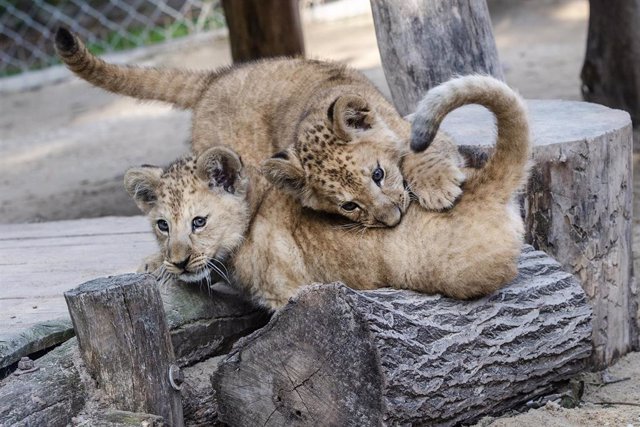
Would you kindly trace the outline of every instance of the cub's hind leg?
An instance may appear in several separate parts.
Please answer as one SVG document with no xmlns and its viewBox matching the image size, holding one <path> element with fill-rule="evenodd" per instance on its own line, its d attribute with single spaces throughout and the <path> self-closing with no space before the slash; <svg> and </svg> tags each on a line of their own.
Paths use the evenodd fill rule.
<svg viewBox="0 0 640 427">
<path fill-rule="evenodd" d="M 446 136 L 439 133 L 431 145 L 426 151 L 419 153 L 410 152 L 403 158 L 402 173 L 414 198 L 427 210 L 444 210 L 452 207 L 455 201 L 462 192 L 461 186 L 465 180 L 466 176 L 462 169 L 464 165 L 464 159 L 458 151 L 457 146 Z"/>
</svg>

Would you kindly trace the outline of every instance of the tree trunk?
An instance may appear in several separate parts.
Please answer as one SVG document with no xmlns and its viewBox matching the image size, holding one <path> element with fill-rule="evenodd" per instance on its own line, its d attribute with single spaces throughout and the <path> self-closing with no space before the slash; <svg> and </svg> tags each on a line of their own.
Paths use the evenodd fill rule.
<svg viewBox="0 0 640 427">
<path fill-rule="evenodd" d="M 491 75 L 499 79 L 504 79 L 493 35 L 489 12 L 485 0 L 450 0 L 446 1 L 434 0 L 392 1 L 386 0 L 371 0 L 376 33 L 383 67 L 394 104 L 402 116 L 414 112 L 417 103 L 429 89 L 457 74 L 483 73 Z"/>
<path fill-rule="evenodd" d="M 282 56 L 304 56 L 304 46 L 298 0 L 223 0 L 222 3 L 228 28 L 232 55 L 234 62 L 243 62 L 263 58 Z"/>
<path fill-rule="evenodd" d="M 640 124 L 640 0 L 618 0 L 614 2 L 606 0 L 590 0 L 590 15 L 586 54 L 581 74 L 582 84 L 582 93 L 585 100 L 628 111 L 635 125 Z"/>
<path fill-rule="evenodd" d="M 592 367 L 601 369 L 614 363 L 618 358 L 639 345 L 638 319 L 640 296 L 632 278 L 632 131 L 628 113 L 589 103 L 560 101 L 529 101 L 528 105 L 534 146 L 532 176 L 524 198 L 527 241 L 555 258 L 569 271 L 576 275 L 586 292 L 594 311 Z M 471 164 L 481 164 L 495 140 L 491 114 L 479 107 L 469 106 L 455 111 L 446 118 L 441 127 L 459 144 L 473 146 L 462 150 L 471 158 Z"/>
<path fill-rule="evenodd" d="M 583 370 L 590 352 L 591 310 L 580 284 L 556 262 L 545 254 L 530 248 L 525 249 L 519 263 L 519 276 L 513 283 L 493 295 L 474 301 L 458 301 L 438 296 L 427 296 L 409 291 L 389 289 L 359 292 L 339 284 L 314 286 L 303 290 L 295 300 L 275 315 L 267 326 L 240 341 L 212 377 L 222 421 L 235 426 L 268 425 L 454 425 L 471 422 L 487 414 L 498 414 L 547 391 L 552 383 L 566 379 Z"/>
<path fill-rule="evenodd" d="M 115 409 L 159 415 L 171 426 L 183 426 L 183 419 L 180 393 L 172 388 L 169 378 L 169 368 L 175 358 L 164 310 L 156 280 L 153 276 L 132 274 L 93 280 L 65 293 L 65 297 L 77 337 L 81 355 L 88 372 L 97 382 L 105 397 Z"/>
</svg>

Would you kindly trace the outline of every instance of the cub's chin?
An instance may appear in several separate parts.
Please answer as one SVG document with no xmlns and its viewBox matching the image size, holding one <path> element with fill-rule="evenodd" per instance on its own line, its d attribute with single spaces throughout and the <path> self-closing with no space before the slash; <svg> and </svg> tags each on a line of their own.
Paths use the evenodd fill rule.
<svg viewBox="0 0 640 427">
<path fill-rule="evenodd" d="M 198 283 L 204 281 L 211 276 L 212 272 L 209 268 L 202 268 L 196 272 L 190 273 L 182 273 L 176 276 L 181 281 L 187 283 Z"/>
</svg>

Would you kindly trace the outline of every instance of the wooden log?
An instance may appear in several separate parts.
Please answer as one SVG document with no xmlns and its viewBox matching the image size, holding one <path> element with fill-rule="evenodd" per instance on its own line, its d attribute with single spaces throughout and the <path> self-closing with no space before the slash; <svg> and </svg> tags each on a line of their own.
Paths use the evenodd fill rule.
<svg viewBox="0 0 640 427">
<path fill-rule="evenodd" d="M 19 376 L 12 375 L 0 383 L 0 425 L 11 426 L 66 426 L 83 407 L 88 398 L 85 384 L 81 380 L 80 372 L 74 360 L 74 350 L 77 354 L 77 340 L 73 338 L 37 360 L 35 364 L 38 369 L 33 372 Z"/>
<path fill-rule="evenodd" d="M 640 3 L 636 0 L 619 0 L 612 2 L 605 0 L 590 0 L 590 11 L 586 54 L 581 73 L 582 87 L 582 94 L 585 100 L 624 110 L 629 112 L 635 125 L 640 124 L 640 28 L 637 24 L 640 20 Z"/>
<path fill-rule="evenodd" d="M 446 1 L 434 0 L 395 1 L 383 0 L 371 0 L 376 34 L 384 71 L 395 106 L 403 116 L 413 112 L 417 103 L 429 89 L 445 81 L 457 74 L 484 73 L 505 80 L 499 60 L 488 9 L 485 0 L 450 0 Z"/>
<path fill-rule="evenodd" d="M 527 247 L 519 262 L 520 274 L 514 282 L 493 295 L 474 301 L 457 301 L 438 296 L 428 296 L 408 291 L 388 289 L 358 292 L 339 284 L 313 286 L 302 291 L 296 299 L 275 315 L 267 326 L 240 341 L 212 377 L 222 421 L 235 426 L 268 425 L 454 425 L 471 422 L 486 414 L 497 414 L 549 390 L 552 383 L 566 379 L 583 370 L 590 352 L 591 310 L 580 284 L 555 261 L 545 254 Z"/>
<path fill-rule="evenodd" d="M 81 414 L 73 419 L 71 425 L 74 427 L 93 427 L 97 426 L 104 427 L 164 427 L 166 424 L 163 418 L 156 415 L 141 413 L 135 413 L 127 411 L 123 411 L 109 409 L 103 410 L 93 411 L 87 414 Z"/>
<path fill-rule="evenodd" d="M 232 57 L 235 62 L 243 62 L 263 58 L 281 56 L 304 56 L 304 44 L 298 2 L 297 0 L 223 0 L 222 3 L 229 33 Z"/>
<path fill-rule="evenodd" d="M 171 426 L 183 426 L 183 420 L 180 393 L 172 388 L 169 379 L 169 368 L 175 358 L 164 311 L 156 280 L 153 276 L 132 274 L 93 280 L 65 293 L 67 303 L 78 341 L 81 355 L 89 374 L 96 380 L 106 399 L 115 409 L 159 415 Z"/>
<path fill-rule="evenodd" d="M 210 357 L 227 353 L 238 339 L 249 334 L 267 323 L 272 313 L 252 305 L 240 291 L 225 285 L 217 284 L 208 289 L 186 284 L 170 282 L 162 286 L 160 290 L 171 335 L 171 339 L 176 357 L 176 363 L 182 366 L 187 366 Z"/>
<path fill-rule="evenodd" d="M 631 122 L 627 113 L 590 103 L 559 101 L 528 101 L 532 134 L 534 167 L 531 180 L 524 196 L 524 205 L 527 241 L 555 258 L 569 271 L 575 274 L 585 289 L 594 311 L 592 367 L 600 369 L 610 365 L 622 355 L 639 347 L 638 323 L 639 319 L 640 294 L 632 279 L 632 133 Z M 471 163 L 481 163 L 494 142 L 493 117 L 485 110 L 475 105 L 456 110 L 446 118 L 441 127 L 459 144 L 474 147 L 464 150 L 471 158 Z"/>
<path fill-rule="evenodd" d="M 183 366 L 192 364 L 208 357 L 226 353 L 237 338 L 248 334 L 266 323 L 269 318 L 269 314 L 252 306 L 235 290 L 220 286 L 207 290 L 196 287 L 169 283 L 161 287 L 167 319 L 171 330 L 172 340 L 179 363 Z M 20 376 L 11 375 L 0 382 L 0 425 L 29 425 L 66 426 L 83 408 L 84 402 L 91 402 L 93 384 L 81 380 L 90 377 L 85 372 L 77 350 L 77 340 L 73 338 L 35 361 L 36 371 Z M 216 425 L 217 411 L 211 404 L 213 397 L 206 375 L 196 375 L 202 371 L 201 366 L 210 366 L 211 359 L 184 369 L 185 381 L 182 389 L 185 422 L 194 426 L 205 426 Z"/>
</svg>

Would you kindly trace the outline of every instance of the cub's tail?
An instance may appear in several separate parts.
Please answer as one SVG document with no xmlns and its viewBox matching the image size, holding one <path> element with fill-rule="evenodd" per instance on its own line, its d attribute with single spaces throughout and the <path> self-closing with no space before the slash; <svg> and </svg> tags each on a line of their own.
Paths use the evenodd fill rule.
<svg viewBox="0 0 640 427">
<path fill-rule="evenodd" d="M 114 65 L 106 62 L 90 53 L 86 47 L 79 38 L 67 29 L 60 27 L 55 34 L 55 47 L 59 56 L 69 69 L 81 78 L 96 86 L 112 92 L 140 99 L 165 101 L 184 109 L 193 108 L 216 75 L 210 72 L 192 72 L 168 69 L 164 70 Z"/>
<path fill-rule="evenodd" d="M 483 168 L 466 181 L 462 198 L 478 193 L 506 201 L 510 200 L 514 192 L 520 188 L 528 174 L 528 166 L 531 147 L 526 107 L 522 98 L 504 83 L 489 76 L 472 75 L 453 79 L 430 90 L 418 106 L 412 122 L 411 147 L 415 152 L 423 151 L 429 146 L 445 116 L 454 109 L 469 104 L 478 104 L 487 108 L 495 115 L 497 122 L 497 139 L 494 151 Z"/>
</svg>

